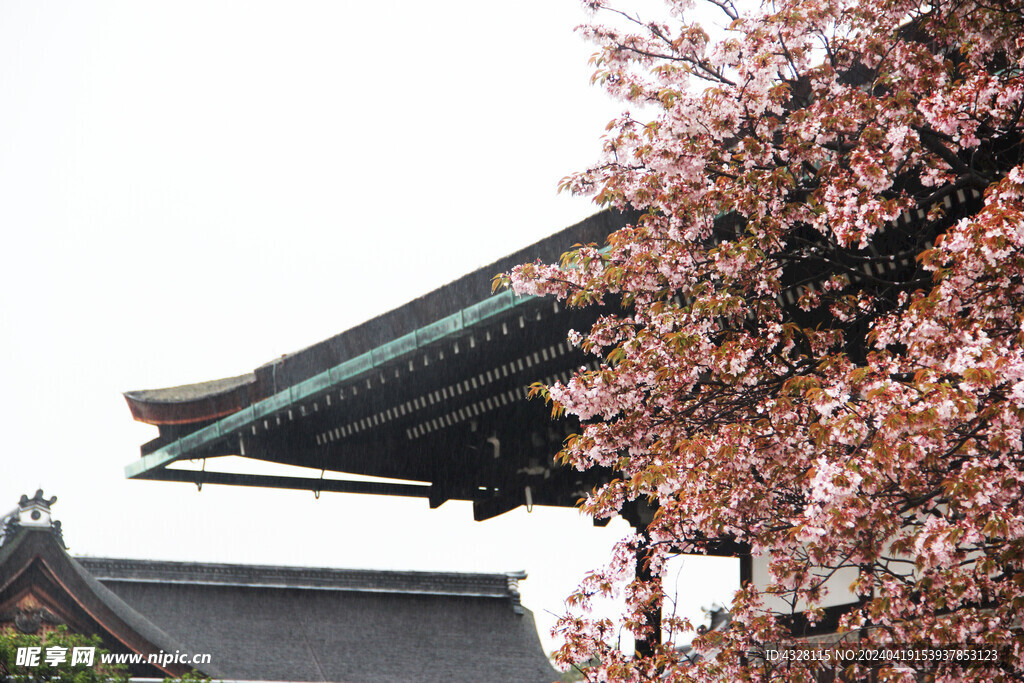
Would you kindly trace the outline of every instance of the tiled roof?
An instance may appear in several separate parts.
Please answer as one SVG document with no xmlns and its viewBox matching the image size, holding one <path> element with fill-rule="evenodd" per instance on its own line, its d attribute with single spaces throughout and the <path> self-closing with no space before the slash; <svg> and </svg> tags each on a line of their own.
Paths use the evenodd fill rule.
<svg viewBox="0 0 1024 683">
<path fill-rule="evenodd" d="M 70 557 L 58 534 L 59 523 L 49 517 L 49 501 L 39 492 L 34 499 L 23 498 L 17 510 L 0 518 L 6 530 L 0 550 L 0 626 L 10 625 L 34 633 L 45 623 L 64 623 L 75 632 L 97 634 L 114 653 L 210 655 L 211 660 L 196 667 L 218 679 L 239 681 L 422 682 L 497 681 L 546 682 L 558 677 L 541 648 L 532 614 L 520 605 L 517 585 L 526 573 L 494 574 L 357 570 Z M 188 657 L 166 665 L 137 664 L 131 674 L 146 678 L 186 673 Z"/>
<path fill-rule="evenodd" d="M 282 389 L 294 385 L 344 361 L 490 297 L 492 277 L 519 264 L 536 260 L 554 261 L 575 243 L 603 242 L 610 233 L 636 218 L 636 214 L 602 211 L 574 225 L 469 273 L 448 284 L 323 341 L 273 360 L 245 375 L 171 388 L 129 391 L 124 394 L 135 419 L 154 424 L 182 424 L 210 419 L 223 412 L 233 412 Z M 239 402 L 230 409 L 214 400 L 233 392 Z"/>
<path fill-rule="evenodd" d="M 319 569 L 80 558 L 80 564 L 123 600 L 183 643 L 190 653 L 210 653 L 217 669 L 238 680 L 381 682 L 404 681 L 551 681 L 558 677 L 541 650 L 532 614 L 519 606 L 515 583 L 523 574 L 462 574 Z"/>
</svg>

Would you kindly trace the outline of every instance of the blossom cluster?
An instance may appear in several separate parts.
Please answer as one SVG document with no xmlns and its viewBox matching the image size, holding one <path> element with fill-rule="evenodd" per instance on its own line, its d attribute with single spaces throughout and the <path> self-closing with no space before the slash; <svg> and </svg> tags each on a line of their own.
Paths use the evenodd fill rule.
<svg viewBox="0 0 1024 683">
<path fill-rule="evenodd" d="M 1024 9 L 1020 1 L 778 0 L 744 12 L 729 0 L 708 0 L 729 22 L 724 33 L 702 28 L 689 1 L 669 0 L 667 18 L 649 21 L 600 0 L 587 0 L 596 18 L 583 32 L 598 45 L 595 79 L 632 110 L 611 123 L 600 163 L 565 180 L 565 190 L 592 195 L 600 205 L 642 212 L 636 224 L 565 256 L 560 264 L 525 264 L 505 276 L 516 292 L 555 296 L 577 306 L 621 300 L 622 306 L 570 340 L 604 362 L 544 392 L 557 408 L 582 420 L 559 458 L 578 469 L 603 468 L 615 475 L 583 504 L 589 513 L 602 518 L 642 505 L 653 511 L 653 521 L 622 544 L 609 570 L 589 578 L 559 628 L 566 641 L 557 658 L 567 665 L 595 659 L 602 664 L 585 672 L 593 680 L 799 680 L 814 668 L 789 661 L 784 669 L 751 655 L 761 644 L 793 638 L 795 627 L 819 622 L 833 575 L 853 572 L 852 605 L 839 624 L 875 642 L 1010 644 L 1012 658 L 967 672 L 937 669 L 937 680 L 1018 678 L 1024 670 L 1024 327 Z M 769 573 L 736 593 L 730 628 L 696 637 L 697 660 L 670 642 L 656 643 L 662 595 L 657 575 L 667 556 L 727 547 L 768 561 Z M 618 590 L 628 597 L 624 623 L 654 646 L 631 658 L 617 650 L 610 622 L 587 618 L 585 596 Z M 884 675 L 914 681 L 915 672 L 893 668 Z"/>
</svg>

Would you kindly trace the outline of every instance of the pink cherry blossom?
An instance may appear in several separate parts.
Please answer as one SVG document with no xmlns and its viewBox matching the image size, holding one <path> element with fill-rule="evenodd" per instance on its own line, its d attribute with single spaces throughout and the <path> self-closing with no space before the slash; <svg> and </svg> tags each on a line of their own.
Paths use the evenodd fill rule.
<svg viewBox="0 0 1024 683">
<path fill-rule="evenodd" d="M 558 458 L 576 469 L 605 468 L 612 480 L 587 496 L 582 509 L 598 518 L 641 506 L 654 507 L 654 522 L 619 544 L 608 567 L 587 577 L 557 629 L 565 643 L 556 658 L 566 666 L 597 658 L 587 680 L 812 680 L 815 664 L 792 662 L 780 667 L 752 654 L 793 637 L 791 611 L 820 623 L 822 601 L 847 589 L 855 602 L 839 627 L 867 643 L 965 644 L 1000 648 L 1000 659 L 969 670 L 942 663 L 927 669 L 935 680 L 1008 680 L 1024 676 L 1024 318 L 1024 7 L 1020 1 L 782 0 L 742 9 L 730 0 L 709 0 L 716 16 L 705 30 L 691 2 L 668 0 L 665 16 L 645 18 L 601 0 L 587 0 L 595 20 L 581 31 L 597 45 L 594 79 L 628 109 L 611 123 L 597 164 L 564 180 L 565 191 L 590 195 L 599 205 L 643 212 L 636 224 L 567 255 L 561 263 L 520 265 L 501 280 L 523 294 L 556 296 L 574 306 L 627 302 L 569 341 L 603 361 L 539 392 L 556 408 L 583 421 Z M 669 555 L 708 551 L 719 542 L 768 558 L 768 574 L 736 593 L 730 627 L 695 638 L 695 662 L 671 643 L 653 644 L 663 592 L 657 577 Z M 626 610 L 617 624 L 587 613 L 594 596 L 624 595 Z M 622 651 L 617 640 L 624 627 L 652 645 L 641 658 Z M 922 666 L 900 662 L 880 672 L 885 680 L 917 680 Z M 850 587 L 827 580 L 838 573 L 856 577 Z M 663 615 L 665 629 L 690 628 Z"/>
</svg>

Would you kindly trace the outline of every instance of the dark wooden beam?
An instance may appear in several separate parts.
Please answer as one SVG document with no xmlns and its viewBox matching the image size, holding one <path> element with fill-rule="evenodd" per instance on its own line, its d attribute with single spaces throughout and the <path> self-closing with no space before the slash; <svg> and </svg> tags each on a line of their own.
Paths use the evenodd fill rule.
<svg viewBox="0 0 1024 683">
<path fill-rule="evenodd" d="M 308 477 L 298 477 L 240 474 L 204 471 L 164 469 L 145 473 L 137 478 L 164 481 L 173 481 L 193 483 L 198 485 L 211 484 L 318 491 L 416 497 L 428 498 L 430 486 L 426 485 L 327 479 Z"/>
</svg>

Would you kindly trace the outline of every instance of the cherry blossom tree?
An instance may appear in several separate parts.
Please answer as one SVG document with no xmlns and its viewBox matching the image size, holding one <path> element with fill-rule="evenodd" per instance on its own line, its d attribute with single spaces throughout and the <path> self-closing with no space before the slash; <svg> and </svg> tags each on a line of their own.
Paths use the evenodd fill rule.
<svg viewBox="0 0 1024 683">
<path fill-rule="evenodd" d="M 998 661 L 925 666 L 939 680 L 1024 678 L 1024 446 L 1024 125 L 1024 3 L 1017 0 L 776 0 L 747 10 L 728 0 L 708 0 L 715 15 L 684 0 L 669 1 L 665 18 L 649 19 L 599 0 L 587 0 L 595 21 L 581 30 L 597 44 L 595 80 L 630 109 L 609 125 L 599 165 L 565 179 L 563 189 L 591 195 L 600 206 L 637 210 L 641 218 L 600 245 L 579 246 L 556 264 L 527 264 L 498 279 L 522 294 L 556 296 L 575 306 L 604 306 L 593 329 L 569 334 L 571 342 L 602 359 L 598 371 L 580 370 L 569 382 L 534 388 L 554 409 L 580 418 L 581 432 L 568 440 L 558 458 L 577 469 L 605 468 L 615 476 L 581 503 L 597 519 L 642 508 L 653 518 L 618 546 L 609 566 L 586 577 L 558 628 L 566 640 L 557 657 L 566 666 L 596 658 L 602 665 L 585 671 L 591 680 L 801 680 L 818 664 L 770 662 L 759 656 L 765 645 L 794 638 L 797 610 L 810 625 L 823 618 L 828 578 L 847 571 L 858 603 L 842 617 L 838 630 L 871 643 L 990 646 L 1000 648 Z M 722 543 L 769 559 L 770 580 L 746 584 L 735 596 L 730 627 L 695 637 L 696 664 L 677 645 L 691 625 L 662 615 L 661 570 L 673 554 L 701 552 Z M 645 645 L 634 657 L 615 646 L 616 625 L 587 612 L 591 599 L 620 591 L 626 596 L 623 624 Z M 885 666 L 882 676 L 913 681 L 919 661 Z"/>
</svg>

